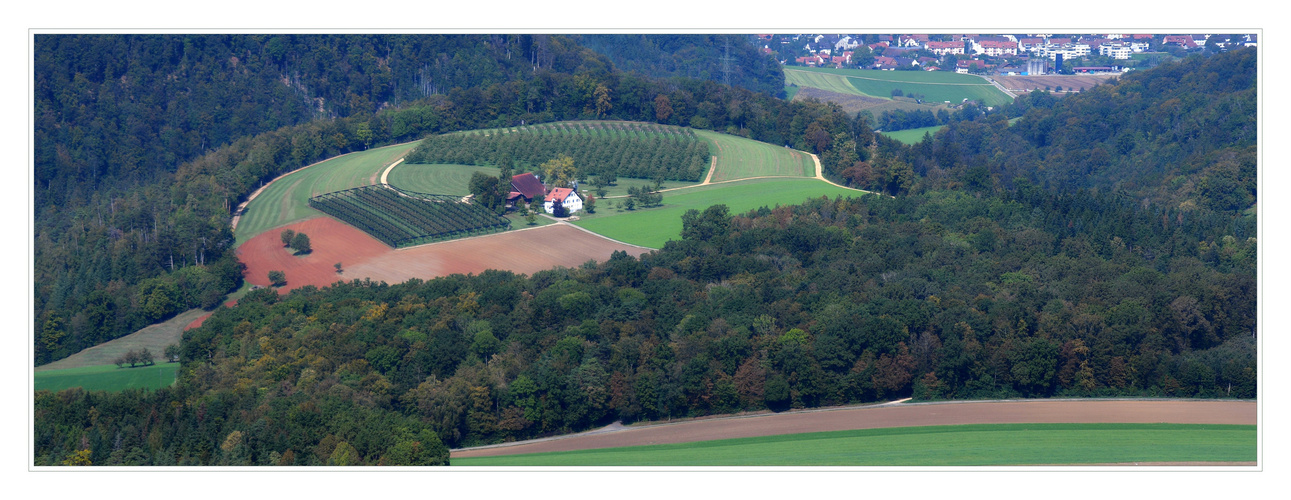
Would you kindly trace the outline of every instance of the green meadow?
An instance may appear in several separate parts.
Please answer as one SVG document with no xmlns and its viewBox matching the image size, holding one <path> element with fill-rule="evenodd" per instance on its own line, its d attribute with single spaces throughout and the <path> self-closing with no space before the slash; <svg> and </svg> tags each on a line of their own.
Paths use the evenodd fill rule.
<svg viewBox="0 0 1291 500">
<path fill-rule="evenodd" d="M 235 232 L 237 246 L 266 230 L 324 214 L 307 206 L 310 196 L 351 188 L 379 183 L 382 171 L 415 147 L 417 143 L 407 143 L 353 153 L 333 158 L 288 175 L 275 181 L 246 206 Z"/>
<path fill-rule="evenodd" d="M 925 102 L 939 102 L 948 101 L 955 105 L 966 99 L 979 101 L 988 106 L 996 106 L 1012 102 L 1011 98 L 980 77 L 944 71 L 892 71 L 826 68 L 796 67 L 792 69 L 785 68 L 786 82 L 847 94 L 865 95 L 882 98 L 890 98 L 894 89 L 898 89 L 907 96 L 913 93 L 922 94 Z"/>
<path fill-rule="evenodd" d="M 497 167 L 442 164 L 412 164 L 402 163 L 391 170 L 386 180 L 392 186 L 409 191 L 422 193 L 454 195 L 464 196 L 470 194 L 469 183 L 471 176 L 477 172 L 491 176 L 497 176 L 501 173 Z"/>
<path fill-rule="evenodd" d="M 696 135 L 710 142 L 710 152 L 717 156 L 716 170 L 712 177 L 712 182 L 717 182 L 763 176 L 811 177 L 815 175 L 815 163 L 808 154 L 796 150 L 736 136 L 707 131 L 695 130 Z"/>
<path fill-rule="evenodd" d="M 155 365 L 119 368 L 114 365 L 102 365 L 56 370 L 39 371 L 34 374 L 34 387 L 36 391 L 45 390 L 58 391 L 73 387 L 81 387 L 86 390 L 120 391 L 126 389 L 145 388 L 152 389 L 169 386 L 174 383 L 177 369 L 180 364 L 159 362 Z"/>
<path fill-rule="evenodd" d="M 911 427 L 811 433 L 673 444 L 550 453 L 452 459 L 453 466 L 979 466 L 1105 464 L 1145 462 L 1222 462 L 1257 461 L 1257 426 L 1161 424 L 982 424 L 974 425 Z"/>
<path fill-rule="evenodd" d="M 580 220 L 573 223 L 604 236 L 631 244 L 653 248 L 661 248 L 667 240 L 679 239 L 682 227 L 681 217 L 689 208 L 701 211 L 712 205 L 726 204 L 732 214 L 739 214 L 765 206 L 771 208 L 781 205 L 799 204 L 809 198 L 865 195 L 863 191 L 838 187 L 813 178 L 774 178 L 749 180 L 718 184 L 713 184 L 663 193 L 663 205 L 655 208 L 630 210 L 615 209 L 612 205 L 622 200 L 598 200 L 596 214 L 580 214 Z"/>
<path fill-rule="evenodd" d="M 908 145 L 921 142 L 926 133 L 935 135 L 937 131 L 945 127 L 943 124 L 938 126 L 926 127 L 911 129 L 888 132 L 882 132 L 883 135 L 901 142 Z"/>
</svg>

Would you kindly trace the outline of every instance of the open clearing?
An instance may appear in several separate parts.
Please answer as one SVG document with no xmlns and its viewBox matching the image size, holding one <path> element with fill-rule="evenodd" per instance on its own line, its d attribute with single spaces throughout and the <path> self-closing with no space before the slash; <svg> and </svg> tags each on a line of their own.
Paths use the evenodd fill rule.
<svg viewBox="0 0 1291 500">
<path fill-rule="evenodd" d="M 35 391 L 46 390 L 58 391 L 73 387 L 81 387 L 88 391 L 116 391 L 141 388 L 153 389 L 168 386 L 174 383 L 176 370 L 180 365 L 176 363 L 167 363 L 159 359 L 155 365 L 119 368 L 113 364 L 36 372 L 34 379 L 34 387 Z"/>
<path fill-rule="evenodd" d="M 455 466 L 463 458 L 669 444 L 818 432 L 830 432 L 888 428 L 980 424 L 1157 424 L 1161 423 L 1254 426 L 1257 422 L 1257 404 L 1252 401 L 1161 400 L 1026 400 L 1022 401 L 926 403 L 839 408 L 700 419 L 673 423 L 632 426 L 606 432 L 592 432 L 545 440 L 536 440 L 517 444 L 456 450 L 452 454 Z M 1249 445 L 1253 456 L 1256 443 L 1252 440 Z M 1103 458 L 1100 463 L 1117 462 Z M 1238 458 L 1243 461 L 1255 458 Z M 1041 463 L 1056 463 L 1050 460 Z"/>
<path fill-rule="evenodd" d="M 686 443 L 491 457 L 452 458 L 455 466 L 798 466 L 956 466 L 1170 462 L 1255 463 L 1257 434 L 1255 426 L 1160 424 L 976 424 L 972 425 L 910 427 L 808 433 Z"/>
<path fill-rule="evenodd" d="M 681 216 L 689 209 L 702 211 L 712 205 L 726 204 L 732 214 L 739 214 L 765 206 L 771 208 L 781 205 L 799 204 L 809 198 L 844 196 L 862 196 L 865 192 L 834 186 L 816 179 L 805 178 L 781 178 L 755 179 L 719 184 L 712 184 L 663 193 L 663 206 L 654 208 L 629 211 L 612 209 L 612 200 L 598 203 L 597 213 L 584 216 L 573 224 L 622 242 L 653 248 L 661 248 L 667 240 L 679 239 L 682 228 Z"/>
<path fill-rule="evenodd" d="M 411 278 L 427 279 L 458 273 L 478 273 L 490 268 L 528 274 L 557 266 L 575 267 L 589 260 L 605 261 L 615 250 L 623 250 L 632 255 L 639 255 L 649 250 L 615 243 L 564 224 L 557 224 L 394 250 L 357 229 L 329 217 L 319 217 L 291 224 L 285 227 L 308 234 L 314 250 L 310 255 L 296 256 L 283 246 L 276 231 L 267 232 L 250 239 L 238 249 L 239 258 L 247 265 L 246 280 L 253 285 L 269 286 L 267 274 L 271 269 L 285 272 L 287 282 L 284 291 L 308 285 L 323 287 L 335 282 L 368 279 L 398 284 Z M 333 266 L 338 262 L 343 264 L 343 272 L 338 274 Z"/>
<path fill-rule="evenodd" d="M 102 344 L 90 347 L 68 357 L 36 368 L 37 372 L 106 365 L 111 365 L 116 359 L 130 350 L 139 350 L 145 348 L 160 358 L 166 346 L 174 344 L 179 345 L 184 328 L 197 319 L 210 313 L 196 308 L 179 314 L 167 321 L 151 325 L 133 333 Z"/>
<path fill-rule="evenodd" d="M 945 127 L 945 125 L 934 126 L 903 130 L 888 132 L 882 132 L 883 135 L 901 142 L 908 145 L 921 142 L 926 133 L 935 135 L 937 131 Z"/>
<path fill-rule="evenodd" d="M 275 180 L 246 205 L 235 229 L 236 244 L 241 245 L 253 237 L 267 230 L 294 222 L 324 215 L 308 206 L 309 196 L 378 183 L 381 172 L 416 146 L 416 142 L 384 147 L 340 156 L 318 163 Z"/>
</svg>

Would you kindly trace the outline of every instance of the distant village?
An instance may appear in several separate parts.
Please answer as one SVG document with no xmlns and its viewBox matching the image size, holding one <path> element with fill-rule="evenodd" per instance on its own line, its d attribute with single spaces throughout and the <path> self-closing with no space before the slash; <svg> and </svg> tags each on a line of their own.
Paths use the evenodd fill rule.
<svg viewBox="0 0 1291 500">
<path fill-rule="evenodd" d="M 1257 45 L 1257 35 L 1186 34 L 1182 35 L 1152 34 L 1103 34 L 1081 35 L 1051 34 L 1019 34 L 989 35 L 965 34 L 845 35 L 841 34 L 787 35 L 757 34 L 763 52 L 775 56 L 782 65 L 890 70 L 950 71 L 988 75 L 1021 75 L 1115 73 L 1155 65 L 1165 58 L 1184 57 L 1187 53 L 1205 50 L 1218 51 Z"/>
</svg>

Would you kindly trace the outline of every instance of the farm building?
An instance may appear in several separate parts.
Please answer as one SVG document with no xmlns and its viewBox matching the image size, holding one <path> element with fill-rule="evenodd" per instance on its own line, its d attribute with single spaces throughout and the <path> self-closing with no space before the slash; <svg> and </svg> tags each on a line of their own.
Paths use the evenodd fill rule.
<svg viewBox="0 0 1291 500">
<path fill-rule="evenodd" d="M 582 210 L 583 206 L 583 202 L 574 190 L 569 188 L 556 188 L 546 195 L 544 206 L 544 210 L 549 214 L 554 213 L 554 203 L 562 203 L 569 213 L 573 213 Z"/>
<path fill-rule="evenodd" d="M 513 175 L 511 182 L 511 192 L 508 194 L 507 201 L 508 206 L 513 206 L 518 203 L 525 204 L 531 203 L 535 199 L 545 196 L 546 192 L 544 185 L 540 182 L 538 178 L 531 173 L 523 173 L 525 174 Z"/>
</svg>

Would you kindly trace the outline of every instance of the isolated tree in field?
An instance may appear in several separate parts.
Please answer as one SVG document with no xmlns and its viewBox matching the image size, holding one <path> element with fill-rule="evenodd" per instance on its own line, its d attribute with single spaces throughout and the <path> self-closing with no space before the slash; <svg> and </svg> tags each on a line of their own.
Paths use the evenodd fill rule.
<svg viewBox="0 0 1291 500">
<path fill-rule="evenodd" d="M 168 362 L 175 362 L 179 361 L 179 358 L 182 351 L 177 344 L 172 344 L 165 347 L 163 353 Z"/>
<path fill-rule="evenodd" d="M 311 244 L 308 236 L 304 233 L 296 233 L 292 240 L 291 247 L 296 250 L 296 254 L 306 254 L 312 252 Z"/>
<path fill-rule="evenodd" d="M 294 230 L 286 229 L 280 232 L 280 238 L 285 248 L 286 247 L 291 247 L 296 234 Z"/>
<path fill-rule="evenodd" d="M 150 352 L 147 348 L 143 348 L 139 353 L 139 360 L 143 365 L 147 366 L 155 364 L 155 358 L 154 354 Z"/>
<path fill-rule="evenodd" d="M 285 273 L 282 271 L 273 270 L 268 272 L 268 278 L 270 282 L 273 286 L 283 286 L 286 284 Z"/>
<path fill-rule="evenodd" d="M 567 155 L 562 154 L 556 158 L 543 163 L 541 166 L 544 176 L 549 187 L 569 187 L 571 182 L 576 176 L 576 170 L 574 166 L 573 159 Z"/>
<path fill-rule="evenodd" d="M 524 215 L 528 225 L 536 225 L 536 214 L 532 211 L 527 211 Z"/>
<path fill-rule="evenodd" d="M 342 273 L 342 262 L 338 262 L 334 264 L 335 269 L 338 274 Z"/>
<path fill-rule="evenodd" d="M 590 214 L 595 212 L 596 197 L 592 196 L 593 195 L 588 195 L 584 205 L 584 209 Z"/>
</svg>

